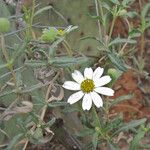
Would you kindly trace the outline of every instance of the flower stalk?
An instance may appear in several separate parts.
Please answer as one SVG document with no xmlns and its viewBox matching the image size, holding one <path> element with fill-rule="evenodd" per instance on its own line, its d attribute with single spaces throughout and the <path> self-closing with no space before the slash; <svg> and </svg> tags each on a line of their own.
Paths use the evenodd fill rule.
<svg viewBox="0 0 150 150">
<path fill-rule="evenodd" d="M 5 39 L 3 34 L 1 34 L 1 46 L 2 52 L 6 61 L 8 69 L 10 70 L 13 77 L 14 82 L 15 86 L 17 82 L 16 80 L 16 76 L 15 73 L 13 69 L 13 62 L 14 61 L 10 60 L 8 52 L 5 46 Z"/>
</svg>

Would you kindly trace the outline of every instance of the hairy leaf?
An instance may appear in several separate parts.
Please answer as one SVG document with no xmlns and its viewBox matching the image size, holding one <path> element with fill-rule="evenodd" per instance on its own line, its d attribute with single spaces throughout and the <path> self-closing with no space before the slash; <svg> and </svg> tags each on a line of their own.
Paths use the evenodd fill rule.
<svg viewBox="0 0 150 150">
<path fill-rule="evenodd" d="M 146 120 L 144 117 L 143 119 L 135 120 L 132 121 L 128 123 L 126 123 L 116 131 L 113 135 L 115 135 L 120 132 L 129 130 L 130 129 L 134 128 L 145 123 L 146 121 Z"/>
</svg>

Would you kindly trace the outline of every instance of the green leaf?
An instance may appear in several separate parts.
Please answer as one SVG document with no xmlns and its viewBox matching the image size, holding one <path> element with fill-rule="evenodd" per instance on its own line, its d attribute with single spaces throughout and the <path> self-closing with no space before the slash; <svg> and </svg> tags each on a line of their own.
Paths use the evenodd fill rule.
<svg viewBox="0 0 150 150">
<path fill-rule="evenodd" d="M 118 146 L 117 145 L 113 145 L 115 144 L 109 141 L 107 142 L 109 149 L 110 150 L 119 150 Z"/>
<path fill-rule="evenodd" d="M 147 23 L 146 24 L 146 29 L 150 27 L 150 22 L 149 22 Z"/>
<path fill-rule="evenodd" d="M 12 150 L 17 143 L 18 143 L 21 138 L 22 138 L 23 134 L 22 133 L 17 135 L 11 140 L 11 141 L 8 146 L 5 150 Z"/>
<path fill-rule="evenodd" d="M 94 134 L 95 130 L 88 128 L 86 128 L 82 130 L 75 135 L 79 137 L 84 137 L 89 136 L 93 134 Z"/>
<path fill-rule="evenodd" d="M 128 100 L 133 98 L 133 94 L 127 94 L 129 95 L 124 95 L 117 98 L 113 100 L 110 106 L 111 107 L 123 101 Z"/>
<path fill-rule="evenodd" d="M 143 8 L 142 12 L 141 13 L 141 17 L 144 19 L 145 18 L 147 13 L 148 13 L 148 11 L 150 8 L 150 3 L 146 3 L 144 7 Z"/>
<path fill-rule="evenodd" d="M 120 115 L 119 115 L 116 117 L 108 123 L 105 125 L 105 131 L 108 132 L 113 132 L 121 126 L 123 122 L 123 117 Z"/>
<path fill-rule="evenodd" d="M 116 131 L 113 135 L 113 136 L 117 134 L 118 133 L 123 132 L 121 131 L 126 131 L 130 129 L 134 128 L 140 125 L 145 123 L 146 122 L 146 118 L 142 118 L 144 119 L 134 120 L 128 123 L 126 123 Z"/>
<path fill-rule="evenodd" d="M 95 20 L 100 19 L 100 16 L 95 15 L 91 15 L 89 12 L 88 15 L 89 16 L 93 19 L 97 19 Z"/>
<path fill-rule="evenodd" d="M 9 91 L 5 91 L 1 93 L 0 91 L 0 97 L 2 97 L 12 94 L 16 92 L 16 90 L 13 90 Z M 0 100 L 2 100 L 1 98 Z"/>
<path fill-rule="evenodd" d="M 81 64 L 87 62 L 88 58 L 84 56 L 85 57 L 76 57 L 78 58 L 72 57 L 67 57 L 63 56 L 65 57 L 56 57 L 51 59 L 49 63 L 54 66 L 57 67 L 70 67 L 72 65 Z"/>
<path fill-rule="evenodd" d="M 50 127 L 55 123 L 56 119 L 57 118 L 53 118 L 48 122 L 46 123 L 46 127 Z"/>
<path fill-rule="evenodd" d="M 38 127 L 39 128 L 36 128 L 35 132 L 34 130 L 33 139 L 34 137 L 37 141 L 38 140 L 43 138 L 43 133 L 42 129 Z"/>
<path fill-rule="evenodd" d="M 42 84 L 44 83 L 40 83 L 27 87 L 21 91 L 19 92 L 22 93 L 26 93 L 31 92 L 35 90 L 46 86 L 47 84 L 48 86 L 48 83 Z"/>
<path fill-rule="evenodd" d="M 49 56 L 52 57 L 55 55 L 56 51 L 56 49 L 55 49 L 58 45 L 59 44 L 64 40 L 64 37 L 63 37 L 61 38 L 60 38 L 54 42 L 52 44 L 49 49 Z"/>
<path fill-rule="evenodd" d="M 46 62 L 38 60 L 26 60 L 25 63 L 26 66 L 35 67 L 41 67 L 46 65 Z"/>
<path fill-rule="evenodd" d="M 134 11 L 129 11 L 131 12 L 127 12 L 126 15 L 127 16 L 131 18 L 133 18 L 139 15 L 138 14 L 138 13 Z"/>
<path fill-rule="evenodd" d="M 88 16 L 90 16 L 90 18 L 98 20 L 99 18 L 100 20 L 100 16 L 96 16 L 92 15 L 89 13 L 88 12 Z"/>
<path fill-rule="evenodd" d="M 121 38 L 117 38 L 115 39 L 109 43 L 109 47 L 116 44 L 125 43 L 133 44 L 137 43 L 137 41 L 132 39 L 125 39 Z"/>
<path fill-rule="evenodd" d="M 97 132 L 95 132 L 92 138 L 92 143 L 95 150 L 96 150 L 98 142 L 99 133 Z"/>
<path fill-rule="evenodd" d="M 143 144 L 145 145 L 140 145 L 140 148 L 143 150 L 147 150 L 145 149 L 150 150 L 150 144 Z"/>
<path fill-rule="evenodd" d="M 52 102 L 47 104 L 49 108 L 50 107 L 57 107 L 64 106 L 68 104 L 67 102 Z"/>
<path fill-rule="evenodd" d="M 7 67 L 8 64 L 0 64 L 0 69 L 4 69 L 3 68 Z"/>
<path fill-rule="evenodd" d="M 146 16 L 148 12 L 148 11 L 150 8 L 150 3 L 147 3 L 143 8 L 142 12 L 141 13 L 141 25 L 140 29 L 143 34 L 146 29 Z"/>
<path fill-rule="evenodd" d="M 73 31 L 77 29 L 79 27 L 77 26 L 70 25 L 63 31 L 68 34 Z"/>
<path fill-rule="evenodd" d="M 117 0 L 108 0 L 117 5 L 118 5 L 121 3 Z"/>
<path fill-rule="evenodd" d="M 129 37 L 132 38 L 140 37 L 141 35 L 140 31 L 137 29 L 132 29 L 129 33 Z"/>
<path fill-rule="evenodd" d="M 101 128 L 101 124 L 100 119 L 93 105 L 92 110 L 92 114 L 94 122 L 94 127 L 98 127 Z"/>
<path fill-rule="evenodd" d="M 110 12 L 111 8 L 106 2 L 102 2 L 102 6 L 107 10 Z"/>
<path fill-rule="evenodd" d="M 144 137 L 145 133 L 146 132 L 140 129 L 136 135 L 135 134 L 134 138 L 131 143 L 129 150 L 137 150 L 138 149 L 140 140 Z"/>
<path fill-rule="evenodd" d="M 123 0 L 122 3 L 123 6 L 126 7 L 130 5 L 130 3 L 132 3 L 136 0 Z"/>
<path fill-rule="evenodd" d="M 67 114 L 73 112 L 78 111 L 80 110 L 76 107 L 72 107 L 68 106 L 70 107 L 65 107 L 62 111 L 62 113 Z"/>
<path fill-rule="evenodd" d="M 96 41 L 100 43 L 100 45 L 103 45 L 101 46 L 105 47 L 105 44 L 101 41 L 95 37 L 89 36 L 87 36 L 80 39 L 81 40 L 91 39 Z"/>
<path fill-rule="evenodd" d="M 44 12 L 45 11 L 50 10 L 48 9 L 52 9 L 52 6 L 49 5 L 49 6 L 44 7 L 35 12 L 34 17 Z"/>
<path fill-rule="evenodd" d="M 14 61 L 19 59 L 16 59 L 22 54 L 23 54 L 26 49 L 27 43 L 27 41 L 24 41 L 21 45 L 21 47 L 18 46 L 14 52 L 14 53 L 11 59 Z"/>
<path fill-rule="evenodd" d="M 108 56 L 110 60 L 118 69 L 122 71 L 126 71 L 127 69 L 124 64 L 123 60 L 120 58 L 119 57 L 116 53 L 112 52 L 108 52 Z"/>
</svg>

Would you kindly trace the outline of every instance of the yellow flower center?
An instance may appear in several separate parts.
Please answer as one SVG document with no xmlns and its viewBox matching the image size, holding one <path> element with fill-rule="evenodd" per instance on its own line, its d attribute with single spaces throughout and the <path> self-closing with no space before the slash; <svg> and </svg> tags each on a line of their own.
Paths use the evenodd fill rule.
<svg viewBox="0 0 150 150">
<path fill-rule="evenodd" d="M 81 89 L 84 93 L 88 93 L 93 91 L 95 86 L 93 80 L 89 79 L 84 80 L 81 84 Z"/>
</svg>

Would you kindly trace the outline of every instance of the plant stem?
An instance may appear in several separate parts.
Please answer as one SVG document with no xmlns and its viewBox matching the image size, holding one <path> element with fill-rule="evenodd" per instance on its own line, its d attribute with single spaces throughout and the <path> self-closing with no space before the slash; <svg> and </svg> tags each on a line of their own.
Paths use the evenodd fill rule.
<svg viewBox="0 0 150 150">
<path fill-rule="evenodd" d="M 102 128 L 101 125 L 99 117 L 96 110 L 94 106 L 92 108 L 92 112 L 94 119 L 93 119 L 95 123 L 95 126 L 99 127 L 101 129 Z"/>
<path fill-rule="evenodd" d="M 34 39 L 36 39 L 35 33 L 33 32 L 32 27 L 34 17 L 35 7 L 35 0 L 33 0 L 32 3 L 32 8 L 30 16 L 30 20 L 29 18 L 28 23 L 27 34 L 26 32 L 27 36 L 27 39 L 31 39 L 31 37 Z"/>
<path fill-rule="evenodd" d="M 60 74 L 60 72 L 57 72 L 56 76 L 54 77 L 52 81 L 49 82 L 49 85 L 46 93 L 45 100 L 47 104 L 48 98 L 49 100 L 49 95 L 51 88 L 52 85 L 54 81 L 56 81 L 58 77 Z M 46 104 L 42 109 L 42 112 L 40 116 L 40 118 L 43 122 L 44 119 L 47 108 L 48 108 Z M 23 150 L 25 150 L 29 142 L 28 138 L 25 142 L 25 144 L 23 148 Z M 35 127 L 37 126 L 33 126 L 32 130 L 35 130 Z M 53 137 L 54 134 L 53 131 L 52 133 L 51 131 Z"/>
<path fill-rule="evenodd" d="M 32 9 L 31 17 L 30 24 L 30 31 L 33 38 L 34 39 L 36 39 L 35 34 L 32 29 L 33 20 L 34 18 L 35 7 L 36 3 L 35 5 L 35 0 L 33 0 Z"/>
<path fill-rule="evenodd" d="M 101 17 L 103 18 L 104 14 L 102 6 L 101 0 L 98 0 L 99 4 Z"/>
<path fill-rule="evenodd" d="M 139 1 L 140 11 L 142 7 L 142 1 L 140 0 Z"/>
<path fill-rule="evenodd" d="M 14 82 L 15 86 L 16 84 L 16 76 L 14 71 L 13 68 L 12 64 L 9 63 L 11 63 L 9 57 L 9 55 L 5 46 L 5 41 L 4 36 L 5 35 L 1 34 L 1 46 L 2 52 L 5 58 L 7 65 L 8 63 L 8 68 L 11 72 Z"/>
<path fill-rule="evenodd" d="M 109 107 L 108 98 L 106 101 L 106 106 L 105 110 L 106 114 L 106 122 L 109 122 Z"/>
<path fill-rule="evenodd" d="M 144 38 L 144 33 L 142 33 L 141 38 L 141 58 L 143 58 L 144 49 L 145 45 Z"/>
<path fill-rule="evenodd" d="M 67 41 L 65 40 L 63 40 L 62 44 L 63 44 L 67 51 L 70 56 L 74 55 L 72 53 L 72 52 L 71 48 Z"/>
<path fill-rule="evenodd" d="M 99 36 L 100 40 L 102 40 L 102 34 L 100 21 L 98 18 L 97 25 L 98 23 Z M 99 15 L 98 2 L 99 1 L 95 0 L 96 14 L 98 17 Z M 101 15 L 102 15 L 102 14 L 101 13 Z"/>
<path fill-rule="evenodd" d="M 114 27 L 116 18 L 114 15 L 113 18 L 110 30 L 108 38 L 108 43 L 109 43 L 111 38 Z"/>
<path fill-rule="evenodd" d="M 5 48 L 5 40 L 3 34 L 1 34 L 1 46 L 2 52 L 4 56 L 7 63 L 9 62 L 9 57 L 6 49 Z"/>
</svg>

